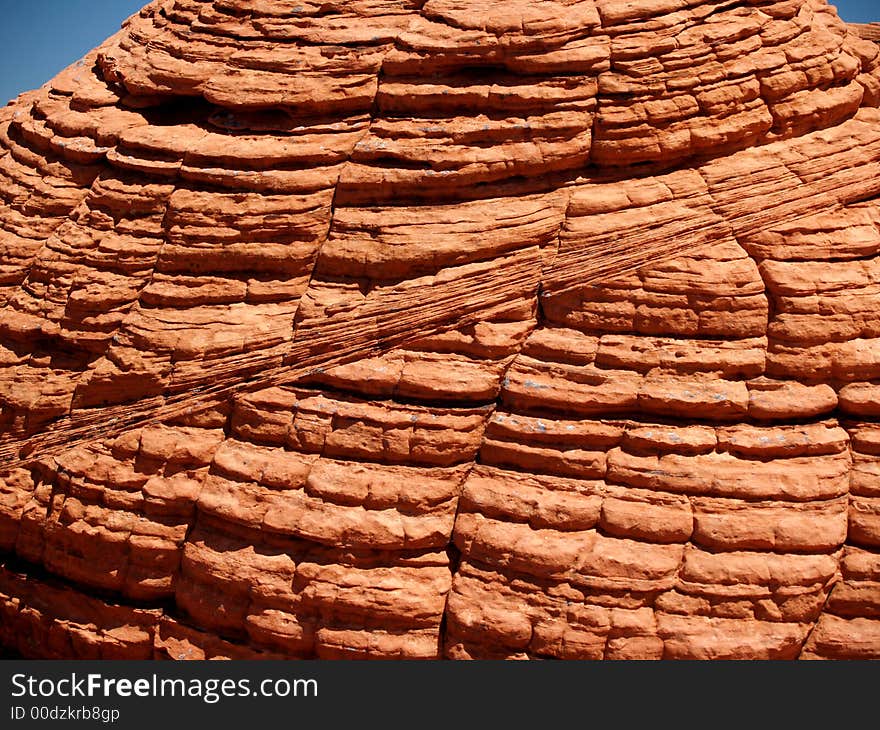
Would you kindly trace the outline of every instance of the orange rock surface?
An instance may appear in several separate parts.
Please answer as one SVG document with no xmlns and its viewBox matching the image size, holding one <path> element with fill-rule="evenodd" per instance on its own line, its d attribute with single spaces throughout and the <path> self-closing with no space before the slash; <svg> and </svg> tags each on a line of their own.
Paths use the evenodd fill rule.
<svg viewBox="0 0 880 730">
<path fill-rule="evenodd" d="M 67 658 L 880 658 L 880 48 L 870 27 L 848 27 L 824 0 L 327 0 L 155 0 L 82 61 L 0 111 L 0 644 L 25 656 Z"/>
<path fill-rule="evenodd" d="M 880 22 L 874 22 L 876 23 L 860 24 L 850 24 L 851 28 L 859 35 L 863 38 L 876 41 L 880 41 Z"/>
</svg>

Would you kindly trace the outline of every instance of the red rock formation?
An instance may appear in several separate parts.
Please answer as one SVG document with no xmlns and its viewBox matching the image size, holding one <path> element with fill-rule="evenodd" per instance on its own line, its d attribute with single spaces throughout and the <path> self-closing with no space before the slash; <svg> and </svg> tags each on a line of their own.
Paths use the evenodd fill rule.
<svg viewBox="0 0 880 730">
<path fill-rule="evenodd" d="M 851 29 L 863 38 L 880 42 L 880 22 L 876 23 L 860 24 L 850 24 Z"/>
<path fill-rule="evenodd" d="M 362 0 L 296 4 L 275 0 L 156 0 L 87 58 L 0 111 L 0 640 L 28 657 L 313 657 L 832 658 L 880 656 L 880 51 L 843 23 L 823 0 L 684 1 L 552 0 Z"/>
</svg>

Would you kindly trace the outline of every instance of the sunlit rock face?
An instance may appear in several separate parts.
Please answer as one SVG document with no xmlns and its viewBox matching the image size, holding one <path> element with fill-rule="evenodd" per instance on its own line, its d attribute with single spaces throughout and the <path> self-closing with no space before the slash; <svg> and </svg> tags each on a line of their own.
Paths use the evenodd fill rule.
<svg viewBox="0 0 880 730">
<path fill-rule="evenodd" d="M 848 27 L 823 0 L 528 0 L 162 0 L 150 4 L 89 56 L 0 112 L 0 643 L 24 656 L 96 658 L 310 657 L 425 658 L 880 658 L 880 102 L 880 54 L 875 27 Z"/>
<path fill-rule="evenodd" d="M 863 38 L 876 41 L 880 41 L 880 22 L 874 22 L 876 23 L 860 24 L 850 24 L 850 29 Z"/>
</svg>

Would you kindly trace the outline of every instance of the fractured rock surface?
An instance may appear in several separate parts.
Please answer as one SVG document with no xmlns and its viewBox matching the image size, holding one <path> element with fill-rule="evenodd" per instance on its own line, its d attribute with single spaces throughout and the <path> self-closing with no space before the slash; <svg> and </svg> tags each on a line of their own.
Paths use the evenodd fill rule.
<svg viewBox="0 0 880 730">
<path fill-rule="evenodd" d="M 280 0 L 156 0 L 86 58 L 0 111 L 0 643 L 27 656 L 69 658 L 879 658 L 880 646 L 880 50 L 872 26 L 847 26 L 823 0 L 530 0 L 363 0 L 294 4 Z"/>
</svg>

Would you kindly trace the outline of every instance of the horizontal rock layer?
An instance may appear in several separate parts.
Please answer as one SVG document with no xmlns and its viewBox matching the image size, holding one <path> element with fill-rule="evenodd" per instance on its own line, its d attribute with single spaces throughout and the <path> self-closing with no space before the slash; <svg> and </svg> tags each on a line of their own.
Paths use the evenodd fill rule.
<svg viewBox="0 0 880 730">
<path fill-rule="evenodd" d="M 407 0 L 309 4 L 240 0 L 154 1 L 88 57 L 0 112 L 0 643 L 26 656 L 128 658 L 853 658 L 880 657 L 880 319 L 880 51 L 869 30 L 848 28 L 823 0 L 761 3 Z"/>
<path fill-rule="evenodd" d="M 880 23 L 868 23 L 866 24 L 849 24 L 851 29 L 863 38 L 875 41 L 880 41 Z"/>
</svg>

